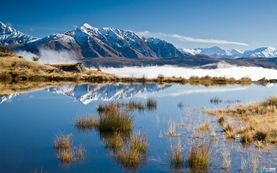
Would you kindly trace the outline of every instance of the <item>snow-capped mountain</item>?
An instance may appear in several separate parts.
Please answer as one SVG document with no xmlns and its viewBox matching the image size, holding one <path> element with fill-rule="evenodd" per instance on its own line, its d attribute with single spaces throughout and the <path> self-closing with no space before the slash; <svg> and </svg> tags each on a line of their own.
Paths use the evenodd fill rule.
<svg viewBox="0 0 277 173">
<path fill-rule="evenodd" d="M 248 50 L 243 53 L 243 57 L 277 57 L 277 50 L 275 48 L 271 47 L 260 47 L 262 48 L 258 48 L 254 50 Z"/>
<path fill-rule="evenodd" d="M 111 85 L 92 85 L 84 84 L 86 85 L 81 85 L 77 86 L 73 85 L 63 85 L 56 87 L 50 88 L 48 89 L 49 91 L 54 93 L 66 95 L 72 97 L 77 100 L 83 103 L 84 104 L 88 104 L 92 102 L 97 100 L 108 101 L 123 99 L 132 98 L 141 93 L 153 93 L 163 89 L 169 87 L 169 85 L 167 86 L 159 87 L 155 84 L 139 85 L 134 84 L 132 85 L 117 84 Z"/>
<path fill-rule="evenodd" d="M 275 48 L 271 47 L 264 47 L 258 48 L 254 50 L 248 50 L 244 51 L 244 52 L 236 49 L 226 50 L 219 48 L 221 47 L 214 46 L 216 47 L 206 48 L 201 48 L 189 49 L 185 49 L 181 48 L 180 51 L 182 51 L 184 53 L 191 55 L 202 54 L 214 57 L 223 58 L 232 58 L 251 57 L 261 57 L 268 58 L 277 57 L 277 51 Z"/>
<path fill-rule="evenodd" d="M 214 57 L 223 58 L 233 57 L 236 58 L 240 57 L 242 54 L 243 53 L 239 50 L 235 49 L 227 50 L 225 50 L 217 46 L 213 46 L 215 47 L 206 48 L 202 48 L 188 49 L 182 49 L 181 47 L 180 51 L 182 51 L 182 52 L 190 55 L 194 55 L 201 54 Z"/>
<path fill-rule="evenodd" d="M 224 58 L 258 57 L 265 57 L 269 58 L 273 57 L 277 57 L 277 50 L 272 47 L 263 47 L 253 50 L 241 51 L 236 49 L 226 50 L 216 46 L 208 48 L 182 49 L 178 49 L 172 44 L 157 38 L 149 38 L 139 37 L 135 32 L 113 28 L 95 28 L 86 23 L 73 30 L 68 31 L 64 33 L 54 34 L 39 39 L 23 33 L 1 22 L 0 23 L 0 45 L 4 45 L 13 48 L 15 51 L 20 50 L 29 51 L 33 53 L 38 53 L 40 48 L 45 48 L 55 50 L 69 50 L 74 53 L 76 57 L 81 58 L 113 57 L 140 58 L 150 57 L 161 58 L 169 58 L 201 54 L 213 57 Z"/>
<path fill-rule="evenodd" d="M 14 45 L 28 43 L 28 42 L 36 40 L 36 38 L 18 31 L 10 26 L 8 26 L 0 21 L 0 45 L 7 45 L 12 46 Z"/>
<path fill-rule="evenodd" d="M 158 39 L 154 42 L 150 39 L 145 39 L 138 36 L 135 32 L 113 28 L 95 28 L 86 23 L 81 26 L 73 30 L 60 34 L 54 34 L 23 45 L 18 47 L 17 50 L 25 50 L 37 53 L 39 48 L 43 47 L 46 48 L 50 48 L 56 50 L 66 49 L 67 50 L 73 50 L 78 58 L 110 57 L 125 57 L 130 58 L 153 57 L 158 57 L 162 58 L 182 56 L 183 54 L 176 48 L 171 44 L 165 41 Z"/>
</svg>

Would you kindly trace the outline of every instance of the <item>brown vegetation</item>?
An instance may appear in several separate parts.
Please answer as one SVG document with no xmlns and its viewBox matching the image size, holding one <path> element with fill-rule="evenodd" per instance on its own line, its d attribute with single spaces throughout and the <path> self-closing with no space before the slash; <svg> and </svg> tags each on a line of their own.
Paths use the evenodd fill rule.
<svg viewBox="0 0 277 173">
<path fill-rule="evenodd" d="M 261 144 L 269 144 L 267 143 L 277 144 L 277 97 L 270 97 L 266 101 L 258 103 L 254 103 L 246 105 L 238 105 L 234 107 L 227 107 L 226 109 L 210 110 L 205 110 L 206 113 L 220 117 L 218 121 L 224 127 L 224 131 L 233 134 L 237 133 L 240 135 L 240 139 L 243 144 L 249 144 L 253 143 L 257 145 L 257 146 L 261 146 Z M 238 120 L 244 122 L 245 126 L 242 130 L 238 127 L 231 127 L 230 125 L 226 125 L 226 120 L 221 115 L 225 115 L 233 117 Z"/>
<path fill-rule="evenodd" d="M 171 152 L 170 161 L 172 166 L 174 166 L 174 168 L 181 168 L 184 162 L 182 151 L 182 147 L 180 141 L 177 145 L 177 146 L 174 147 Z"/>
<path fill-rule="evenodd" d="M 160 76 L 156 78 L 152 79 L 139 78 L 127 77 L 120 77 L 110 74 L 105 73 L 98 70 L 93 70 L 85 69 L 85 67 L 79 63 L 80 64 L 56 65 L 47 65 L 41 64 L 36 61 L 30 61 L 23 58 L 23 57 L 14 55 L 12 52 L 3 50 L 1 55 L 3 55 L 0 59 L 0 79 L 1 87 L 6 91 L 5 94 L 11 94 L 16 92 L 11 90 L 8 93 L 8 91 L 12 84 L 16 90 L 27 91 L 32 89 L 40 88 L 44 88 L 64 83 L 81 84 L 88 83 L 92 84 L 109 83 L 123 83 L 127 84 L 132 83 L 157 83 L 162 85 L 167 84 L 180 84 L 203 85 L 207 86 L 216 85 L 223 85 L 236 84 L 247 85 L 253 82 L 248 78 L 243 78 L 239 80 L 236 80 L 232 78 L 214 77 L 192 77 L 188 79 L 177 77 L 168 77 Z M 155 102 L 151 102 L 154 100 L 149 100 L 146 107 L 150 109 L 155 108 Z M 4 94 L 1 89 L 0 94 Z M 27 88 L 24 86 L 30 86 Z M 39 87 L 35 86 L 39 85 Z"/>
<path fill-rule="evenodd" d="M 206 170 L 208 168 L 210 157 L 209 158 L 210 151 L 209 153 L 210 144 L 208 143 L 203 143 L 201 144 L 193 144 L 193 145 L 189 153 L 188 154 L 187 159 L 187 163 L 190 168 L 194 170 Z"/>
<path fill-rule="evenodd" d="M 210 130 L 210 126 L 207 122 L 206 124 L 200 125 L 198 128 L 198 130 L 205 132 L 209 131 Z"/>
<path fill-rule="evenodd" d="M 60 135 L 58 136 L 57 136 L 55 141 L 54 142 L 54 148 L 57 153 L 57 156 L 58 158 L 62 164 L 66 164 L 70 163 L 74 161 L 79 161 L 84 159 L 85 151 L 84 153 L 84 149 L 82 146 L 76 147 L 78 148 L 73 148 L 72 141 L 72 135 Z"/>
</svg>

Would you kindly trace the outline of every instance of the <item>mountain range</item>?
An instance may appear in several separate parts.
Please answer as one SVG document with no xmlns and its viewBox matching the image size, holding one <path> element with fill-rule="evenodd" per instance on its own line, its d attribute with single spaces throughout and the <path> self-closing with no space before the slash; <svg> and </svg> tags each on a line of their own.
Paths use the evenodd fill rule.
<svg viewBox="0 0 277 173">
<path fill-rule="evenodd" d="M 185 49 L 184 48 L 178 49 L 185 54 L 193 55 L 200 54 L 201 54 L 213 57 L 222 58 L 240 58 L 247 57 L 270 58 L 277 57 L 277 51 L 275 48 L 271 47 L 263 47 L 252 50 L 241 51 L 237 49 L 225 50 L 219 47 L 215 46 L 214 47 L 206 48 Z"/>
<path fill-rule="evenodd" d="M 172 45 L 172 44 L 160 39 L 152 38 L 140 38 L 135 32 L 113 28 L 95 28 L 86 23 L 79 27 L 73 30 L 58 34 L 53 34 L 39 39 L 22 33 L 1 22 L 0 25 L 0 44 L 8 46 L 17 51 L 22 50 L 28 51 L 34 53 L 38 53 L 40 48 L 46 48 L 56 50 L 68 50 L 73 51 L 76 57 L 80 59 L 83 58 L 115 57 L 137 58 L 146 57 L 151 57 L 168 58 L 181 56 L 185 55 Z"/>
<path fill-rule="evenodd" d="M 135 32 L 113 28 L 95 28 L 86 23 L 72 30 L 62 33 L 54 34 L 41 38 L 37 38 L 23 33 L 1 22 L 0 23 L 0 45 L 4 45 L 10 47 L 16 51 L 23 50 L 38 54 L 40 48 L 46 48 L 56 50 L 69 50 L 73 52 L 78 59 L 102 58 L 105 57 L 122 57 L 135 59 L 140 58 L 170 58 L 188 56 L 200 54 L 220 58 L 234 58 L 251 57 L 268 58 L 277 57 L 277 50 L 272 47 L 263 47 L 252 50 L 241 51 L 236 49 L 226 50 L 216 46 L 208 48 L 204 48 L 186 49 L 182 48 L 178 49 L 172 44 L 166 41 L 156 38 L 146 38 L 138 36 Z"/>
</svg>

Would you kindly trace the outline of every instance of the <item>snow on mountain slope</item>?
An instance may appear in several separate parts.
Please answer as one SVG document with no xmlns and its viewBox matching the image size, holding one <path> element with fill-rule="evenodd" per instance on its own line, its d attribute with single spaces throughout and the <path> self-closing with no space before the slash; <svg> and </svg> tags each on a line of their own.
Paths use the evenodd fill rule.
<svg viewBox="0 0 277 173">
<path fill-rule="evenodd" d="M 243 56 L 246 57 L 277 57 L 277 50 L 275 48 L 271 47 L 260 47 L 262 48 L 258 48 L 254 50 L 249 50 L 244 52 Z"/>
<path fill-rule="evenodd" d="M 148 40 L 141 38 L 134 32 L 126 30 L 122 30 L 114 28 L 97 28 L 93 27 L 86 23 L 81 26 L 73 30 L 60 34 L 54 34 L 35 41 L 31 42 L 18 47 L 17 50 L 25 50 L 37 53 L 39 48 L 49 48 L 55 50 L 73 50 L 76 57 L 83 58 L 108 57 L 125 57 L 130 58 L 153 57 L 174 57 L 183 55 L 180 51 L 171 44 L 165 41 L 158 39 L 157 38 L 158 42 L 153 43 Z"/>
<path fill-rule="evenodd" d="M 11 45 L 27 43 L 31 41 L 33 41 L 37 39 L 31 36 L 18 31 L 10 26 L 8 26 L 0 21 L 0 45 Z"/>
<path fill-rule="evenodd" d="M 236 49 L 226 50 L 220 48 L 216 46 L 215 47 L 207 48 L 201 48 L 189 49 L 185 49 L 181 48 L 180 51 L 191 55 L 202 54 L 214 57 L 223 58 L 232 58 L 251 57 L 263 57 L 268 58 L 277 57 L 277 51 L 275 48 L 271 47 L 264 47 L 258 48 L 254 50 L 249 50 L 243 51 L 245 52 Z"/>
</svg>

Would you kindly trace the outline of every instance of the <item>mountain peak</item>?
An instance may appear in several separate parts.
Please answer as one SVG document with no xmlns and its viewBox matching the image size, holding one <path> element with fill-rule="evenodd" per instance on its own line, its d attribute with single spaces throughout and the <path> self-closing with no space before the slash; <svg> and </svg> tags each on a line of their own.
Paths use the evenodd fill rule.
<svg viewBox="0 0 277 173">
<path fill-rule="evenodd" d="M 12 27 L 7 25 L 4 23 L 0 21 L 0 45 L 8 45 L 23 44 L 33 40 L 35 39 L 37 39 L 31 36 L 18 31 Z"/>
</svg>

